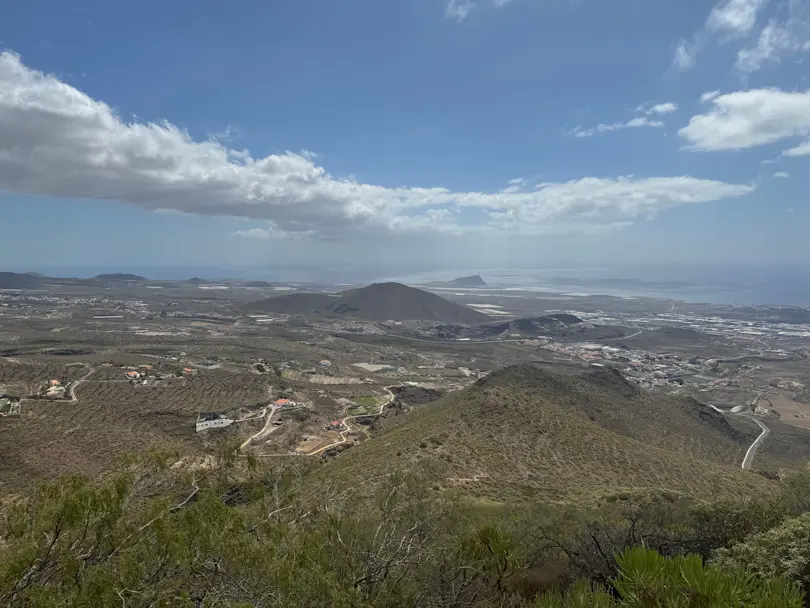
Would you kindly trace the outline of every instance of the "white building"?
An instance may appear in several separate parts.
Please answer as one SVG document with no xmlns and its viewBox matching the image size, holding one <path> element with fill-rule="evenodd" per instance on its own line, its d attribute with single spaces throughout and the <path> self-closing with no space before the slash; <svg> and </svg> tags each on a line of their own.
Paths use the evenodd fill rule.
<svg viewBox="0 0 810 608">
<path fill-rule="evenodd" d="M 216 413 L 200 413 L 196 423 L 196 432 L 200 432 L 206 430 L 214 428 L 224 428 L 230 426 L 235 421 L 231 419 Z"/>
</svg>

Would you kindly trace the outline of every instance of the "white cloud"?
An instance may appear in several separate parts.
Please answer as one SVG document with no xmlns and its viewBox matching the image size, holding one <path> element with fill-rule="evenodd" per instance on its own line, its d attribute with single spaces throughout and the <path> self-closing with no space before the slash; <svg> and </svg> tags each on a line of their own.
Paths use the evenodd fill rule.
<svg viewBox="0 0 810 608">
<path fill-rule="evenodd" d="M 493 0 L 493 3 L 496 8 L 501 8 L 506 5 L 513 1 L 511 0 Z"/>
<path fill-rule="evenodd" d="M 759 11 L 767 4 L 767 0 L 725 0 L 713 8 L 706 22 L 706 30 L 736 37 L 743 36 L 751 32 L 755 25 Z"/>
<path fill-rule="evenodd" d="M 771 143 L 787 138 L 801 136 L 810 132 L 810 92 L 787 92 L 776 89 L 755 89 L 719 95 L 711 98 L 712 108 L 706 113 L 693 116 L 688 125 L 679 130 L 679 134 L 688 141 L 691 149 L 708 151 L 744 149 Z"/>
<path fill-rule="evenodd" d="M 789 14 L 785 20 L 772 20 L 760 33 L 756 45 L 750 48 L 741 49 L 738 53 L 735 68 L 744 74 L 752 73 L 770 64 L 778 64 L 788 55 L 801 52 L 810 51 L 810 5 L 806 2 L 795 0 L 788 3 Z"/>
<path fill-rule="evenodd" d="M 783 152 L 782 155 L 785 156 L 795 157 L 802 156 L 806 156 L 810 155 L 810 140 L 799 145 L 789 149 Z"/>
<path fill-rule="evenodd" d="M 578 126 L 569 133 L 572 135 L 579 138 L 591 137 L 595 135 L 631 128 L 637 128 L 646 127 L 659 128 L 664 127 L 664 123 L 657 120 L 651 120 L 646 117 L 637 117 L 625 122 L 605 123 L 599 124 L 594 128 L 584 129 Z"/>
<path fill-rule="evenodd" d="M 670 102 L 653 105 L 647 112 L 647 115 L 656 114 L 662 115 L 671 113 L 676 111 L 678 107 L 677 104 Z"/>
<path fill-rule="evenodd" d="M 714 90 L 716 91 L 707 92 L 701 95 L 700 99 L 701 103 L 705 103 L 714 99 L 722 93 L 718 90 Z"/>
<path fill-rule="evenodd" d="M 790 175 L 786 172 L 782 171 L 778 171 L 773 174 L 774 179 L 775 178 L 781 178 L 785 179 L 790 177 Z"/>
<path fill-rule="evenodd" d="M 126 202 L 148 210 L 165 209 L 204 215 L 242 217 L 260 221 L 275 234 L 305 235 L 315 238 L 337 238 L 364 230 L 382 233 L 389 230 L 456 231 L 497 230 L 513 221 L 521 233 L 540 234 L 562 229 L 592 231 L 595 226 L 613 226 L 679 205 L 704 203 L 743 196 L 752 191 L 754 186 L 688 177 L 650 177 L 584 178 L 563 183 L 543 183 L 533 190 L 510 192 L 456 192 L 440 187 L 409 187 L 391 188 L 334 177 L 307 155 L 286 152 L 255 159 L 247 150 L 234 150 L 215 140 L 198 141 L 174 125 L 122 120 L 109 106 L 48 75 L 27 68 L 15 54 L 2 53 L 0 63 L 0 190 L 65 199 L 78 198 Z M 239 231 L 242 238 L 264 238 L 257 229 Z"/>
<path fill-rule="evenodd" d="M 696 65 L 696 56 L 698 49 L 698 45 L 696 41 L 690 41 L 683 39 L 677 43 L 673 57 L 673 67 L 679 70 L 684 71 L 691 69 Z"/>
<path fill-rule="evenodd" d="M 446 0 L 445 11 L 445 16 L 448 18 L 453 19 L 459 22 L 464 21 L 471 11 L 475 8 L 476 4 L 471 0 Z"/>
<path fill-rule="evenodd" d="M 717 37 L 721 43 L 748 35 L 756 25 L 758 15 L 763 7 L 767 4 L 769 0 L 721 0 L 712 9 L 701 29 L 689 39 L 681 39 L 676 46 L 673 56 L 672 67 L 678 70 L 685 71 L 695 67 L 699 51 Z"/>
</svg>

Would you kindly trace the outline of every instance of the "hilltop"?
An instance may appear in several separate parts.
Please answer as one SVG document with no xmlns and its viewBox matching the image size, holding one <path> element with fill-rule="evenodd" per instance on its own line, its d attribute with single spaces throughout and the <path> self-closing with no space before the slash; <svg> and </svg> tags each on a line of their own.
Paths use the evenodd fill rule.
<svg viewBox="0 0 810 608">
<path fill-rule="evenodd" d="M 0 289 L 17 289 L 30 288 L 38 286 L 42 277 L 33 275 L 29 273 L 0 272 Z"/>
<path fill-rule="evenodd" d="M 764 488 L 770 483 L 762 477 L 739 469 L 742 456 L 757 434 L 755 427 L 733 428 L 722 415 L 691 399 L 660 396 L 638 389 L 615 370 L 561 372 L 528 364 L 506 367 L 462 391 L 446 395 L 428 407 L 418 408 L 389 422 L 390 428 L 337 458 L 323 469 L 323 475 L 357 485 L 397 470 L 431 470 L 444 488 L 460 485 L 473 495 L 500 501 L 535 499 L 576 500 L 623 491 L 662 489 L 703 497 L 726 493 L 743 495 Z"/>
<path fill-rule="evenodd" d="M 396 283 L 380 283 L 357 289 L 348 290 L 337 294 L 313 293 L 292 294 L 268 298 L 251 304 L 247 307 L 253 311 L 292 314 L 318 314 L 351 317 L 368 320 L 420 320 L 462 323 L 479 323 L 490 319 L 487 315 L 449 301 L 429 292 Z"/>
<path fill-rule="evenodd" d="M 484 287 L 486 284 L 480 275 L 476 274 L 468 277 L 461 277 L 448 281 L 434 281 L 427 284 L 428 286 L 435 287 Z"/>
</svg>

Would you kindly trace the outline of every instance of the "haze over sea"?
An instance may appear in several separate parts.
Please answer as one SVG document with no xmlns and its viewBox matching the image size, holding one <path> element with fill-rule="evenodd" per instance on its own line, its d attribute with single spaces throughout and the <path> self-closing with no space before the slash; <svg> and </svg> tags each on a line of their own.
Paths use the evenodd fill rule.
<svg viewBox="0 0 810 608">
<path fill-rule="evenodd" d="M 142 266 L 54 267 L 32 269 L 50 276 L 72 277 L 89 277 L 100 273 L 119 272 L 133 273 L 155 280 L 186 279 L 196 276 L 214 280 L 228 278 L 259 279 L 270 281 L 295 282 L 349 283 L 360 284 L 391 280 L 411 284 L 421 284 L 480 273 L 488 287 L 556 293 L 601 294 L 625 297 L 653 297 L 692 302 L 727 304 L 810 306 L 810 264 L 758 264 L 728 264 L 696 265 L 692 264 L 616 265 L 601 267 L 586 267 L 578 266 L 551 268 L 534 267 L 429 269 L 404 265 L 399 267 L 307 265 L 276 264 L 265 266 L 214 266 L 150 267 Z M 32 268 L 12 268 L 16 271 L 30 271 Z"/>
<path fill-rule="evenodd" d="M 674 265 L 539 269 L 459 269 L 453 272 L 425 272 L 389 277 L 393 280 L 409 283 L 422 283 L 480 273 L 489 287 L 518 288 L 532 291 L 589 295 L 603 294 L 624 297 L 651 297 L 718 304 L 777 305 L 810 306 L 810 266 L 795 264 L 764 264 L 757 266 L 716 265 L 710 266 Z"/>
</svg>

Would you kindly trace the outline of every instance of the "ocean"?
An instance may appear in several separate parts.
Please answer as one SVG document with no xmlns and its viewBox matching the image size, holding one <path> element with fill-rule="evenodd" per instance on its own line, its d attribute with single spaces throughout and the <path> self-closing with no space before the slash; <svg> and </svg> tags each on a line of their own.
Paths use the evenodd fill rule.
<svg viewBox="0 0 810 608">
<path fill-rule="evenodd" d="M 622 297 L 654 297 L 681 301 L 717 304 L 782 305 L 810 307 L 810 266 L 797 264 L 762 265 L 686 265 L 591 267 L 544 269 L 507 269 L 501 268 L 419 272 L 386 277 L 386 279 L 413 284 L 420 284 L 476 274 L 480 274 L 489 287 L 508 289 L 517 288 L 531 291 L 589 295 L 610 295 Z"/>
</svg>

